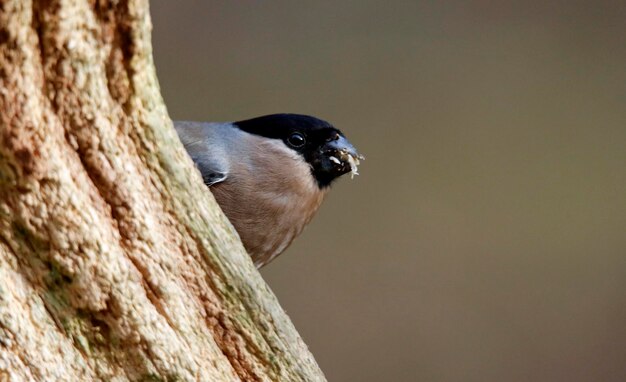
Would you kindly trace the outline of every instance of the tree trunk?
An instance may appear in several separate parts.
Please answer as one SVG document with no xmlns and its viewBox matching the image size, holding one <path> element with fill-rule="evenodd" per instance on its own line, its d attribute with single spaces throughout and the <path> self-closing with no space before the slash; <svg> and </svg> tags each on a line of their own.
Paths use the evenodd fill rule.
<svg viewBox="0 0 626 382">
<path fill-rule="evenodd" d="M 150 25 L 147 0 L 0 0 L 0 381 L 87 381 L 91 380 L 132 381 L 323 381 L 324 377 L 300 337 L 255 268 L 177 138 L 160 94 L 151 54 Z"/>
</svg>

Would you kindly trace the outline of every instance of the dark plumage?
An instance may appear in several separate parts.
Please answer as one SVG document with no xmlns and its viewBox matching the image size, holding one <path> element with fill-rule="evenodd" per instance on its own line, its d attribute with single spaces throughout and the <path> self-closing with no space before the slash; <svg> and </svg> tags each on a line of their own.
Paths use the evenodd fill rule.
<svg viewBox="0 0 626 382">
<path fill-rule="evenodd" d="M 355 172 L 360 156 L 340 131 L 327 122 L 310 116 L 291 114 L 275 114 L 232 123 L 175 122 L 176 129 L 185 147 L 198 167 L 203 177 L 222 209 L 238 232 L 244 245 L 259 268 L 284 251 L 310 220 L 320 205 L 333 180 L 350 171 Z"/>
</svg>

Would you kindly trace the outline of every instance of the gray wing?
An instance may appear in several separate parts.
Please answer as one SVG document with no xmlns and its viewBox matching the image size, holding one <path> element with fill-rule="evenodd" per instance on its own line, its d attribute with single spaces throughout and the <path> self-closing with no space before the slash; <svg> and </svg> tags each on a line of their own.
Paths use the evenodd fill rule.
<svg viewBox="0 0 626 382">
<path fill-rule="evenodd" d="M 226 140 L 222 138 L 223 130 L 221 124 L 180 121 L 174 121 L 174 126 L 185 148 L 200 171 L 202 175 L 204 182 L 208 186 L 224 181 L 228 177 L 229 169 L 228 153 L 225 146 Z"/>
</svg>

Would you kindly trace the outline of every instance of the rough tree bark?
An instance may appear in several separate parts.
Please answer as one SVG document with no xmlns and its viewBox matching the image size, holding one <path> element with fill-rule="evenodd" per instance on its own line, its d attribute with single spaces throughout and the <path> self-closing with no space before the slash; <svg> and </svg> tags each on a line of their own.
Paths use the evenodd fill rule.
<svg viewBox="0 0 626 382">
<path fill-rule="evenodd" d="M 161 98 L 151 54 L 150 25 L 147 0 L 0 0 L 0 381 L 83 381 L 96 380 L 125 381 L 231 381 L 235 380 L 314 381 L 325 380 L 313 358 L 252 263 L 179 142 Z"/>
</svg>

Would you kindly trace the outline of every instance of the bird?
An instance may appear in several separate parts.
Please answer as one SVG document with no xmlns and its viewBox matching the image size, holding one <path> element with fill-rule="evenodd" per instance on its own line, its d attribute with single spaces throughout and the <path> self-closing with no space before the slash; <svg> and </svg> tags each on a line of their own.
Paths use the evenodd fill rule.
<svg viewBox="0 0 626 382">
<path fill-rule="evenodd" d="M 257 268 L 261 268 L 282 253 L 303 230 L 315 214 L 336 179 L 347 173 L 358 174 L 357 167 L 364 158 L 347 139 L 341 131 L 326 121 L 311 116 L 298 114 L 272 114 L 235 122 L 205 122 L 175 121 L 174 126 L 182 143 L 220 207 L 234 227 Z"/>
</svg>

